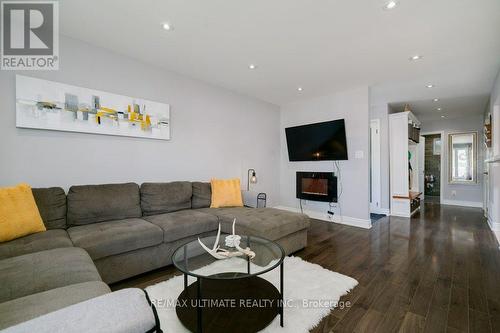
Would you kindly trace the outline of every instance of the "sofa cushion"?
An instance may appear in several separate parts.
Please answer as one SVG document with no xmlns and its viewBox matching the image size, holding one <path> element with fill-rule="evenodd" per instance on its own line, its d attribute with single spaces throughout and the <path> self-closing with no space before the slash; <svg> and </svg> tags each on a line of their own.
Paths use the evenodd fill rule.
<svg viewBox="0 0 500 333">
<path fill-rule="evenodd" d="M 90 256 L 81 248 L 70 247 L 68 248 L 61 248 L 43 251 L 10 258 L 5 259 L 0 261 L 0 303 L 21 297 L 77 283 L 92 281 L 101 281 L 100 276 Z"/>
<path fill-rule="evenodd" d="M 13 240 L 8 242 L 0 243 L 0 260 L 6 258 L 52 249 L 56 248 L 73 247 L 73 245 L 66 231 L 62 229 L 55 229 L 33 234 Z"/>
<path fill-rule="evenodd" d="M 53 289 L 30 295 L 11 300 L 0 304 L 0 329 L 2 329 L 34 318 L 83 301 L 106 294 L 111 292 L 109 287 L 104 282 L 98 281 L 90 281 L 71 285 Z"/>
<path fill-rule="evenodd" d="M 138 217 L 142 215 L 140 204 L 140 199 L 139 186 L 134 183 L 126 183 L 122 184 L 87 185 L 79 186 L 72 186 L 69 190 L 67 198 L 68 211 L 67 215 L 68 225 L 84 225 L 92 223 L 115 220 Z"/>
<path fill-rule="evenodd" d="M 175 181 L 177 182 L 163 183 L 143 183 L 141 186 L 141 205 L 144 215 L 151 215 L 177 211 L 191 208 L 192 186 L 190 182 L 182 181 Z"/>
<path fill-rule="evenodd" d="M 0 242 L 4 242 L 16 239 L 28 235 L 39 232 L 46 231 L 46 229 L 33 196 L 31 188 L 28 184 L 22 183 L 15 186 L 9 187 L 0 187 Z"/>
<path fill-rule="evenodd" d="M 168 243 L 176 240 L 214 230 L 216 230 L 218 226 L 218 218 L 214 215 L 209 214 L 195 210 L 185 210 L 176 212 L 143 217 L 148 221 L 160 227 L 164 233 L 164 242 Z"/>
<path fill-rule="evenodd" d="M 39 211 L 43 221 L 47 229 L 62 229 L 66 228 L 66 216 L 67 212 L 66 203 L 66 195 L 63 189 L 59 187 L 53 187 L 49 188 L 32 188 L 32 192 Z"/>
<path fill-rule="evenodd" d="M 200 209 L 200 211 L 211 214 L 218 217 L 221 223 L 222 232 L 231 233 L 233 219 L 236 218 L 236 234 L 243 235 L 258 236 L 272 240 L 276 240 L 300 230 L 308 228 L 310 224 L 309 218 L 307 215 L 271 208 L 258 208 L 235 207 L 231 208 L 220 208 L 216 209 L 210 208 Z"/>
<path fill-rule="evenodd" d="M 192 182 L 192 209 L 202 208 L 206 208 L 210 207 L 211 203 L 211 184 L 206 182 Z"/>
<path fill-rule="evenodd" d="M 240 180 L 239 178 L 227 179 L 215 179 L 215 178 L 211 180 L 211 208 L 234 207 L 243 207 L 243 202 L 242 198 Z"/>
<path fill-rule="evenodd" d="M 94 261 L 95 260 L 105 257 L 156 245 L 162 243 L 163 239 L 163 231 L 157 226 L 144 220 L 137 218 L 128 219 L 104 222 L 68 228 L 68 232 L 71 239 L 75 246 L 85 249 Z"/>
</svg>

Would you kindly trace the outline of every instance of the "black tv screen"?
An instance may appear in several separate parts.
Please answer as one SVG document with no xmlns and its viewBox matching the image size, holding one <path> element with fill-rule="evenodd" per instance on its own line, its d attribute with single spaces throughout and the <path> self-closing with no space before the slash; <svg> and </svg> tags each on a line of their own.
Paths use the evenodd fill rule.
<svg viewBox="0 0 500 333">
<path fill-rule="evenodd" d="M 330 160 L 348 160 L 345 126 L 344 119 L 337 120 L 285 128 L 289 158 L 290 161 L 307 161 Z"/>
</svg>

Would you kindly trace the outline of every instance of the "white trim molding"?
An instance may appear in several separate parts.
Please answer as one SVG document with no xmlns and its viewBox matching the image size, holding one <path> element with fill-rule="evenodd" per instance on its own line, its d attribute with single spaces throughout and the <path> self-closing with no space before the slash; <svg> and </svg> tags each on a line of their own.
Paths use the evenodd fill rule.
<svg viewBox="0 0 500 333">
<path fill-rule="evenodd" d="M 311 210 L 305 210 L 304 208 L 303 213 L 307 215 L 311 218 L 320 220 L 342 224 L 367 229 L 371 229 L 372 225 L 370 220 L 361 219 L 347 216 L 342 216 L 336 215 L 330 216 L 329 214 Z M 297 213 L 301 213 L 300 209 L 295 208 L 286 206 L 275 206 L 274 208 L 282 210 L 294 212 Z"/>
<path fill-rule="evenodd" d="M 487 222 L 491 230 L 495 236 L 497 240 L 497 243 L 500 245 L 500 223 L 495 223 L 490 216 L 490 217 L 487 218 Z M 500 248 L 500 246 L 498 247 Z"/>
<path fill-rule="evenodd" d="M 441 203 L 445 205 L 463 206 L 466 207 L 483 208 L 483 203 L 481 202 L 465 201 L 453 200 L 445 199 L 441 199 L 442 202 Z"/>
</svg>

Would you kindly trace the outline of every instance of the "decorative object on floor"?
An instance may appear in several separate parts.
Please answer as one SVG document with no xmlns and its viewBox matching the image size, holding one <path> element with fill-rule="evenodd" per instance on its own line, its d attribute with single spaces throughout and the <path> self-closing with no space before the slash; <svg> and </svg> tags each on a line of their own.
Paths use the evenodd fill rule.
<svg viewBox="0 0 500 333">
<path fill-rule="evenodd" d="M 239 178 L 232 179 L 211 179 L 211 201 L 210 208 L 237 207 L 243 207 L 242 192 Z"/>
<path fill-rule="evenodd" d="M 247 247 L 244 249 L 239 246 L 240 244 L 241 236 L 235 235 L 235 224 L 236 220 L 234 218 L 232 228 L 232 235 L 226 236 L 225 240 L 226 246 L 236 248 L 237 251 L 231 251 L 224 249 L 220 248 L 219 243 L 221 229 L 221 225 L 219 224 L 217 235 L 212 249 L 209 249 L 198 237 L 198 241 L 202 248 L 215 258 L 218 259 L 226 259 L 237 256 L 241 256 L 246 255 L 251 259 L 255 258 L 255 252 L 251 251 L 249 247 Z"/>
<path fill-rule="evenodd" d="M 29 128 L 111 135 L 137 137 L 166 140 L 170 140 L 170 106 L 167 104 L 110 93 L 51 81 L 18 75 L 16 75 L 16 127 Z"/>
<path fill-rule="evenodd" d="M 285 257 L 284 263 L 286 271 L 284 296 L 286 303 L 284 311 L 284 328 L 280 327 L 280 320 L 277 316 L 272 323 L 261 331 L 266 333 L 287 332 L 306 333 L 320 323 L 321 319 L 329 314 L 335 303 L 339 301 L 340 297 L 346 294 L 359 283 L 355 279 L 326 269 L 318 265 L 307 262 L 298 257 Z M 149 295 L 158 312 L 162 329 L 166 332 L 176 332 L 180 333 L 188 331 L 177 318 L 175 307 L 168 305 L 168 301 L 175 301 L 183 289 L 183 276 L 178 276 L 171 279 L 146 288 Z M 196 271 L 208 275 L 222 271 L 230 271 L 234 262 L 242 259 L 232 258 L 228 260 L 219 260 Z M 275 286 L 279 286 L 279 271 L 275 270 L 260 275 Z M 313 306 L 320 303 L 324 306 Z M 255 264 L 251 263 L 252 269 Z M 190 281 L 194 279 L 189 276 Z"/>
<path fill-rule="evenodd" d="M 250 183 L 255 184 L 257 183 L 257 178 L 255 169 L 248 169 L 247 174 L 247 191 L 251 190 L 250 189 Z"/>
</svg>

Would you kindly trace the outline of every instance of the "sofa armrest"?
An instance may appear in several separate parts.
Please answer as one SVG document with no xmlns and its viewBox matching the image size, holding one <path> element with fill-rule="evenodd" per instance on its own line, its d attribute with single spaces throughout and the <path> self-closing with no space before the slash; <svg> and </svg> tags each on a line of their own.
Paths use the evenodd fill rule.
<svg viewBox="0 0 500 333">
<path fill-rule="evenodd" d="M 159 321 L 154 307 L 143 290 L 135 288 L 121 290 L 104 295 L 79 303 L 67 307 L 44 315 L 8 328 L 0 332 L 5 333 L 37 332 L 39 333 L 78 332 L 140 333 L 151 332 L 161 332 L 159 325 Z"/>
</svg>

